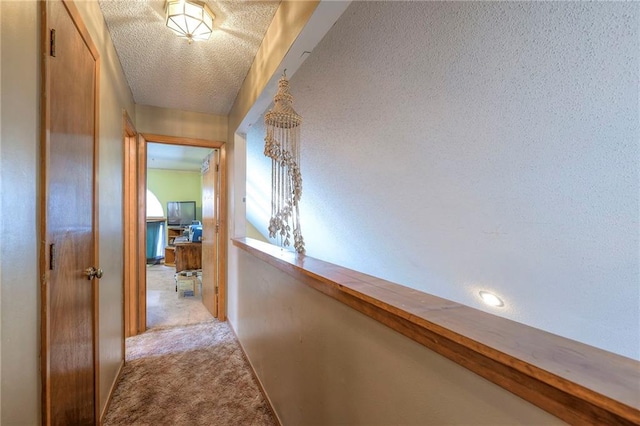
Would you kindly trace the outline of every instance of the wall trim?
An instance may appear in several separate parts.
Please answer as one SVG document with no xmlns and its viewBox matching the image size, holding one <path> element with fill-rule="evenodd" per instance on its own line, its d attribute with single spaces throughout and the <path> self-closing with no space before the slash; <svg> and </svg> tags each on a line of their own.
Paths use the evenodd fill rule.
<svg viewBox="0 0 640 426">
<path fill-rule="evenodd" d="M 277 423 L 277 426 L 282 426 L 282 422 L 274 408 L 273 404 L 266 391 L 264 387 L 262 382 L 257 374 L 255 369 L 242 344 L 234 328 L 230 321 L 226 321 L 235 338 L 241 350 L 243 356 L 245 360 L 250 367 L 251 372 L 257 384 L 260 391 L 267 402 L 273 416 Z"/>
<path fill-rule="evenodd" d="M 99 421 L 99 425 L 102 425 L 104 421 L 104 418 L 110 407 L 115 390 L 121 378 L 125 364 L 125 360 L 123 358 L 119 366 L 113 382 L 109 390 L 106 401 L 101 413 Z"/>
<path fill-rule="evenodd" d="M 640 362 L 457 303 L 397 284 L 310 257 L 283 250 L 279 247 L 248 238 L 232 239 L 234 245 L 324 294 L 343 303 L 438 353 L 546 411 L 571 424 L 603 424 L 640 425 L 640 401 L 638 397 L 638 384 L 640 380 Z"/>
</svg>

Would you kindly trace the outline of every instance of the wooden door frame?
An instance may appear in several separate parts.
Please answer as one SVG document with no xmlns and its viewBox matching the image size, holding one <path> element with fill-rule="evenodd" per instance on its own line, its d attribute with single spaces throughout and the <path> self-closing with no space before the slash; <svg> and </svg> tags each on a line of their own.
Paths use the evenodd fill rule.
<svg viewBox="0 0 640 426">
<path fill-rule="evenodd" d="M 38 209 L 40 220 L 40 236 L 39 259 L 41 322 L 41 397 L 42 425 L 51 424 L 50 328 L 50 298 L 48 258 L 49 250 L 47 239 L 47 207 L 50 195 L 48 187 L 50 148 L 51 110 L 50 100 L 51 88 L 49 55 L 50 43 L 50 20 L 48 9 L 50 1 L 41 1 L 40 9 L 42 18 L 41 23 L 41 87 L 40 182 L 40 204 Z M 93 156 L 93 198 L 92 202 L 93 214 L 93 265 L 98 265 L 99 257 L 98 175 L 99 155 L 100 55 L 94 43 L 77 7 L 72 0 L 61 0 L 77 30 L 95 61 Z M 100 420 L 100 386 L 99 351 L 99 290 L 98 279 L 92 280 L 93 325 L 94 412 L 95 422 Z"/>
<path fill-rule="evenodd" d="M 138 234 L 137 249 L 134 254 L 138 270 L 137 285 L 137 291 L 135 294 L 135 298 L 130 301 L 129 309 L 135 311 L 137 320 L 137 334 L 146 331 L 146 177 L 147 179 L 146 160 L 146 140 L 139 133 L 137 144 L 137 168 L 136 175 L 137 201 L 136 205 L 137 213 L 137 222 Z"/>
<path fill-rule="evenodd" d="M 226 283 L 227 237 L 228 228 L 227 223 L 226 164 L 226 143 L 220 141 L 145 133 L 139 133 L 138 138 L 136 184 L 137 189 L 138 233 L 138 239 L 137 250 L 130 252 L 132 257 L 128 262 L 138 262 L 138 283 L 137 300 L 129 300 L 130 305 L 124 308 L 136 310 L 137 316 L 137 333 L 143 333 L 146 329 L 146 268 L 139 267 L 146 264 L 146 160 L 146 149 L 147 143 L 155 143 L 208 148 L 219 150 L 219 195 L 220 199 L 218 220 L 220 225 L 217 242 L 217 262 L 216 266 L 218 273 L 218 318 L 221 322 L 226 320 Z M 124 185 L 130 185 L 133 174 L 130 173 L 125 179 Z M 125 210 L 132 207 L 126 205 L 133 200 L 125 200 Z M 125 161 L 131 161 L 127 152 L 125 152 Z M 129 241 L 125 235 L 125 244 Z"/>
<path fill-rule="evenodd" d="M 139 234 L 137 173 L 138 134 L 126 110 L 123 113 L 123 150 L 124 154 L 123 181 L 123 239 L 124 243 L 123 256 L 123 335 L 122 343 L 124 361 L 125 350 L 124 346 L 125 342 L 124 338 L 137 334 L 138 326 L 137 309 L 133 309 L 130 300 L 137 300 L 136 295 L 138 289 L 139 263 L 135 258 L 139 243 Z"/>
</svg>

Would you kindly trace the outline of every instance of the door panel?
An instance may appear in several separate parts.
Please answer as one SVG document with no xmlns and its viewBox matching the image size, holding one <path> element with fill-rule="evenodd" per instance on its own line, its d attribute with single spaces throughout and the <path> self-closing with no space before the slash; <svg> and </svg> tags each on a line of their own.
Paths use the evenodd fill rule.
<svg viewBox="0 0 640 426">
<path fill-rule="evenodd" d="M 96 265 L 97 252 L 94 217 L 94 199 L 95 99 L 97 82 L 96 59 L 73 20 L 66 6 L 60 1 L 47 2 L 47 20 L 49 29 L 55 29 L 55 56 L 48 56 L 48 102 L 44 107 L 49 119 L 49 137 L 45 144 L 43 159 L 45 165 L 44 188 L 46 194 L 44 224 L 48 257 L 45 268 L 45 286 L 48 290 L 48 297 L 42 297 L 45 308 L 43 317 L 47 337 L 44 346 L 47 362 L 45 370 L 45 423 L 82 425 L 95 424 L 95 341 L 96 315 L 94 302 L 97 290 L 95 280 L 89 280 L 84 274 L 85 269 Z"/>
<path fill-rule="evenodd" d="M 137 180 L 138 190 L 137 205 L 138 221 L 137 226 L 138 230 L 137 239 L 138 237 L 137 245 L 138 283 L 138 290 L 136 298 L 137 302 L 138 333 L 146 332 L 146 234 L 146 192 L 147 170 L 146 159 L 147 155 L 146 150 L 146 142 L 142 137 L 138 141 L 137 157 L 138 155 L 137 172 Z"/>
<path fill-rule="evenodd" d="M 216 291 L 217 282 L 217 255 L 216 251 L 217 243 L 216 239 L 218 234 L 216 233 L 217 217 L 217 179 L 218 150 L 215 150 L 209 157 L 209 168 L 203 173 L 202 182 L 202 229 L 202 300 L 204 305 L 214 317 L 218 317 L 218 295 Z"/>
</svg>

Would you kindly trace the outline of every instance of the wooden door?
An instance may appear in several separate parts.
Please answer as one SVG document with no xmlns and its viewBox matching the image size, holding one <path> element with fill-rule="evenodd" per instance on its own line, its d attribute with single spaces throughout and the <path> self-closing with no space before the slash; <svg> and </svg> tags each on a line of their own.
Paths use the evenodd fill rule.
<svg viewBox="0 0 640 426">
<path fill-rule="evenodd" d="M 214 317 L 219 317 L 218 306 L 218 296 L 217 255 L 216 250 L 219 225 L 218 220 L 218 174 L 219 170 L 218 161 L 218 150 L 214 150 L 205 161 L 205 167 L 203 168 L 202 185 L 202 228 L 202 300 L 204 305 Z"/>
<path fill-rule="evenodd" d="M 146 299 L 146 240 L 147 236 L 146 231 L 146 192 L 147 170 L 147 151 L 146 142 L 143 138 L 139 138 L 138 142 L 137 157 L 137 186 L 138 190 L 137 203 L 138 222 L 137 225 L 138 230 L 137 237 L 138 238 L 136 251 L 138 270 L 138 282 L 136 299 L 137 305 L 138 333 L 146 332 L 146 312 L 147 308 Z"/>
<path fill-rule="evenodd" d="M 43 423 L 55 425 L 88 425 L 96 423 L 97 280 L 85 274 L 88 269 L 97 265 L 97 223 L 94 205 L 96 192 L 95 175 L 97 123 L 96 104 L 99 65 L 97 51 L 91 42 L 74 5 L 56 0 L 44 3 L 45 12 L 44 29 L 44 84 L 45 94 L 43 102 L 43 230 L 44 244 L 42 248 L 43 364 Z"/>
</svg>

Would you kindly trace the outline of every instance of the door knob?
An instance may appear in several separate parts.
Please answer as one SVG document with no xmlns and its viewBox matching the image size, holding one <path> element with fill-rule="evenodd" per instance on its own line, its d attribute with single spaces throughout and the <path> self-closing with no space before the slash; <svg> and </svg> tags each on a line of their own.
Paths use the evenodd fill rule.
<svg viewBox="0 0 640 426">
<path fill-rule="evenodd" d="M 100 268 L 90 267 L 85 270 L 84 273 L 87 277 L 88 280 L 92 280 L 94 278 L 98 278 L 98 279 L 102 278 L 103 274 L 103 272 Z"/>
</svg>

